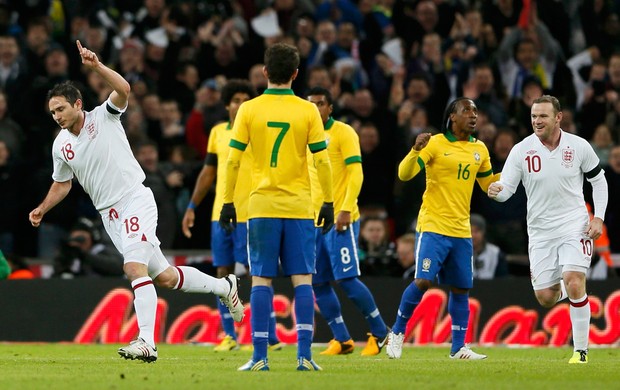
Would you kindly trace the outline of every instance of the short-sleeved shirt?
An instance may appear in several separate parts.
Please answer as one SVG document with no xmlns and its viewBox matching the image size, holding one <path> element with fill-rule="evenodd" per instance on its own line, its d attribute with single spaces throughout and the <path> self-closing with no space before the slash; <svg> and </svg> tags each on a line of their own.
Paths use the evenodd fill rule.
<svg viewBox="0 0 620 390">
<path fill-rule="evenodd" d="M 327 149 L 331 165 L 334 191 L 334 208 L 336 216 L 341 211 L 347 194 L 349 178 L 347 170 L 347 165 L 362 162 L 358 135 L 352 127 L 345 123 L 330 118 L 324 125 L 327 145 Z M 313 162 L 313 158 L 309 154 L 308 163 L 312 187 L 312 196 L 314 209 L 317 216 L 324 201 L 323 193 L 321 189 L 317 172 Z M 351 220 L 356 221 L 360 216 L 359 209 L 356 202 L 351 212 Z"/>
<path fill-rule="evenodd" d="M 424 193 L 416 230 L 420 232 L 432 232 L 456 238 L 471 238 L 470 215 L 470 207 L 473 189 L 476 179 L 492 175 L 492 168 L 488 151 L 484 143 L 471 137 L 466 141 L 460 141 L 451 133 L 433 135 L 427 145 L 419 153 L 418 162 L 426 171 L 426 189 Z"/>
<path fill-rule="evenodd" d="M 240 107 L 235 120 L 230 146 L 242 150 L 251 144 L 253 155 L 251 168 L 252 183 L 248 207 L 248 218 L 280 218 L 313 219 L 313 211 L 307 161 L 307 149 L 314 153 L 326 148 L 324 129 L 318 109 L 315 104 L 295 96 L 291 89 L 267 89 L 262 95 L 243 103 Z"/>
<path fill-rule="evenodd" d="M 589 143 L 581 137 L 561 131 L 559 146 L 551 151 L 544 145 L 535 134 L 530 135 L 513 147 L 503 168 L 500 183 L 511 193 L 515 192 L 519 182 L 523 183 L 527 197 L 527 222 L 530 241 L 542 241 L 582 232 L 589 221 L 583 194 L 583 185 L 584 173 L 590 172 L 599 165 L 599 159 Z"/>
<path fill-rule="evenodd" d="M 207 149 L 207 153 L 213 154 L 217 156 L 217 174 L 214 203 L 213 204 L 212 221 L 218 221 L 222 207 L 225 187 L 226 163 L 230 149 L 230 142 L 232 134 L 232 129 L 229 122 L 225 122 L 214 126 L 210 132 Z M 247 209 L 251 183 L 252 179 L 250 174 L 251 156 L 251 148 L 249 145 L 242 157 L 239 172 L 238 180 L 235 187 L 234 202 L 237 214 L 237 222 L 243 222 L 247 221 Z"/>
<path fill-rule="evenodd" d="M 120 120 L 120 116 L 126 109 L 116 107 L 109 98 L 104 103 L 89 112 L 85 112 L 85 123 L 77 137 L 66 129 L 61 130 L 54 141 L 52 149 L 53 167 L 52 179 L 57 182 L 64 182 L 72 179 L 74 175 L 90 197 L 96 209 L 101 210 L 113 205 L 137 188 L 145 179 L 145 174 L 132 153 L 130 146 Z"/>
</svg>

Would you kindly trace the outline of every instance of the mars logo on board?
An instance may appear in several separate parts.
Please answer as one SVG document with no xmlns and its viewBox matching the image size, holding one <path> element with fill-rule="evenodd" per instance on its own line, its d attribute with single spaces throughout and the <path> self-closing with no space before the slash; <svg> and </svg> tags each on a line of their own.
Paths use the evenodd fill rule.
<svg viewBox="0 0 620 390">
<path fill-rule="evenodd" d="M 525 309 L 517 305 L 506 306 L 492 314 L 484 324 L 480 323 L 481 303 L 476 299 L 470 298 L 470 315 L 466 342 L 476 342 L 483 345 L 501 344 L 505 345 L 554 346 L 568 345 L 571 340 L 571 327 L 568 303 L 559 304 L 550 310 L 540 319 L 538 311 Z M 73 341 L 79 343 L 127 343 L 136 338 L 138 333 L 137 321 L 133 309 L 133 295 L 130 290 L 119 288 L 111 291 L 104 297 L 84 323 Z M 157 308 L 155 334 L 156 342 L 175 343 L 218 343 L 223 336 L 217 309 L 204 305 L 192 306 L 171 321 L 167 330 L 162 324 L 167 323 L 168 304 L 160 297 Z M 443 344 L 451 341 L 451 321 L 447 311 L 448 295 L 440 289 L 433 289 L 428 291 L 406 327 L 405 341 L 414 345 Z M 604 304 L 597 296 L 589 296 L 593 320 L 604 320 L 605 328 L 590 325 L 590 344 L 606 345 L 616 343 L 620 338 L 620 290 L 610 295 Z M 293 323 L 289 328 L 279 322 L 276 332 L 281 342 L 289 344 L 296 342 L 296 335 L 293 305 L 290 299 L 282 294 L 274 297 L 274 310 L 277 317 Z M 238 340 L 241 344 L 251 344 L 250 313 L 248 304 L 243 323 L 237 324 Z"/>
</svg>

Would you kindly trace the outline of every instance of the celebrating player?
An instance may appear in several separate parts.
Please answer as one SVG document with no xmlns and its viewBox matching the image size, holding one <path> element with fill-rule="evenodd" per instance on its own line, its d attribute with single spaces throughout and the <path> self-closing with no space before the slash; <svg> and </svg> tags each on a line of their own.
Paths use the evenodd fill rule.
<svg viewBox="0 0 620 390">
<path fill-rule="evenodd" d="M 586 273 L 590 266 L 593 249 L 593 241 L 601 236 L 604 217 L 608 200 L 608 186 L 597 156 L 587 140 L 561 130 L 560 125 L 563 115 L 559 101 L 553 96 L 545 95 L 535 100 L 531 108 L 531 121 L 534 133 L 513 147 L 504 166 L 500 180 L 488 186 L 488 196 L 503 203 L 514 194 L 519 183 L 523 183 L 528 198 L 527 207 L 527 221 L 529 241 L 529 253 L 531 280 L 536 298 L 543 307 L 550 307 L 569 296 L 574 352 L 568 363 L 587 363 L 589 331 L 591 313 L 586 287 Z M 595 217 L 590 221 L 583 194 L 583 174 L 592 185 Z"/>
<path fill-rule="evenodd" d="M 224 200 L 220 217 L 222 228 L 232 231 L 237 223 L 234 203 L 234 191 L 243 152 L 250 144 L 253 156 L 252 169 L 253 175 L 248 207 L 248 239 L 250 270 L 252 277 L 252 287 L 250 299 L 252 314 L 251 322 L 254 351 L 252 359 L 238 369 L 242 371 L 269 370 L 267 358 L 268 330 L 273 296 L 272 279 L 277 276 L 279 262 L 285 275 L 290 276 L 294 287 L 295 312 L 298 343 L 297 370 L 312 371 L 321 369 L 312 359 L 310 347 L 314 328 L 314 301 L 311 283 L 315 267 L 314 226 L 309 176 L 307 164 L 307 150 L 314 154 L 314 160 L 324 197 L 317 224 L 323 224 L 323 232 L 329 231 L 333 225 L 334 216 L 332 186 L 332 175 L 321 117 L 315 105 L 295 96 L 290 86 L 298 73 L 299 51 L 293 46 L 277 42 L 266 49 L 264 73 L 268 80 L 268 89 L 260 96 L 242 104 L 235 120 L 226 169 Z"/>
<path fill-rule="evenodd" d="M 126 109 L 131 86 L 121 75 L 101 63 L 94 52 L 85 48 L 77 40 L 77 46 L 83 64 L 100 75 L 113 89 L 108 99 L 89 113 L 84 111 L 81 92 L 70 82 L 58 84 L 48 92 L 49 110 L 61 129 L 53 144 L 53 182 L 47 195 L 40 205 L 30 212 L 29 218 L 32 225 L 38 227 L 46 213 L 66 197 L 70 191 L 74 174 L 100 213 L 105 229 L 116 247 L 124 257 L 123 269 L 134 290 L 134 303 L 139 329 L 139 338 L 117 352 L 126 359 L 136 359 L 149 362 L 156 361 L 158 354 L 154 338 L 157 295 L 153 282 L 162 287 L 197 293 L 213 293 L 221 298 L 229 309 L 235 321 L 242 321 L 244 306 L 238 297 L 238 279 L 232 274 L 218 280 L 191 267 L 171 267 L 159 247 L 160 242 L 156 236 L 157 218 L 157 207 L 151 190 L 142 184 L 145 174 L 134 157 L 120 120 L 121 115 Z"/>
<path fill-rule="evenodd" d="M 452 337 L 451 358 L 476 360 L 485 359 L 486 355 L 473 352 L 465 342 L 469 313 L 468 291 L 473 287 L 473 249 L 470 222 L 470 204 L 475 180 L 485 192 L 494 178 L 488 151 L 484 143 L 471 137 L 476 127 L 478 111 L 474 102 L 467 98 L 456 98 L 447 108 L 442 122 L 445 126 L 444 133 L 433 136 L 428 132 L 418 135 L 411 150 L 399 165 L 399 179 L 409 180 L 426 168 L 426 186 L 416 228 L 416 265 L 415 280 L 404 290 L 395 323 L 388 337 L 387 355 L 391 358 L 400 358 L 407 322 L 426 291 L 436 279 L 450 286 L 448 309 L 452 322 Z"/>
</svg>

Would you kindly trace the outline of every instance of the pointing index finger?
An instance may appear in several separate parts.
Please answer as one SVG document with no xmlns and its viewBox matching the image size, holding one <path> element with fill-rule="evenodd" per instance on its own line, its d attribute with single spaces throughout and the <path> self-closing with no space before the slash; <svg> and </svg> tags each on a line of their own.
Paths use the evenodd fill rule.
<svg viewBox="0 0 620 390">
<path fill-rule="evenodd" d="M 77 47 L 80 53 L 82 52 L 83 48 L 81 44 L 80 40 L 76 40 Z"/>
</svg>

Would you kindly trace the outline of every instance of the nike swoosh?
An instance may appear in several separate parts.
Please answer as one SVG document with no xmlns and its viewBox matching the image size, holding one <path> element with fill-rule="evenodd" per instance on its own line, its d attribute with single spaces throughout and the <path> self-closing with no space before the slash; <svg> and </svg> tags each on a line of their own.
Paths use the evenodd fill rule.
<svg viewBox="0 0 620 390">
<path fill-rule="evenodd" d="M 343 272 L 347 272 L 349 270 L 353 268 L 353 266 L 348 266 L 350 267 L 345 267 L 343 268 Z"/>
<path fill-rule="evenodd" d="M 448 156 L 454 153 L 444 153 L 444 156 Z"/>
</svg>

